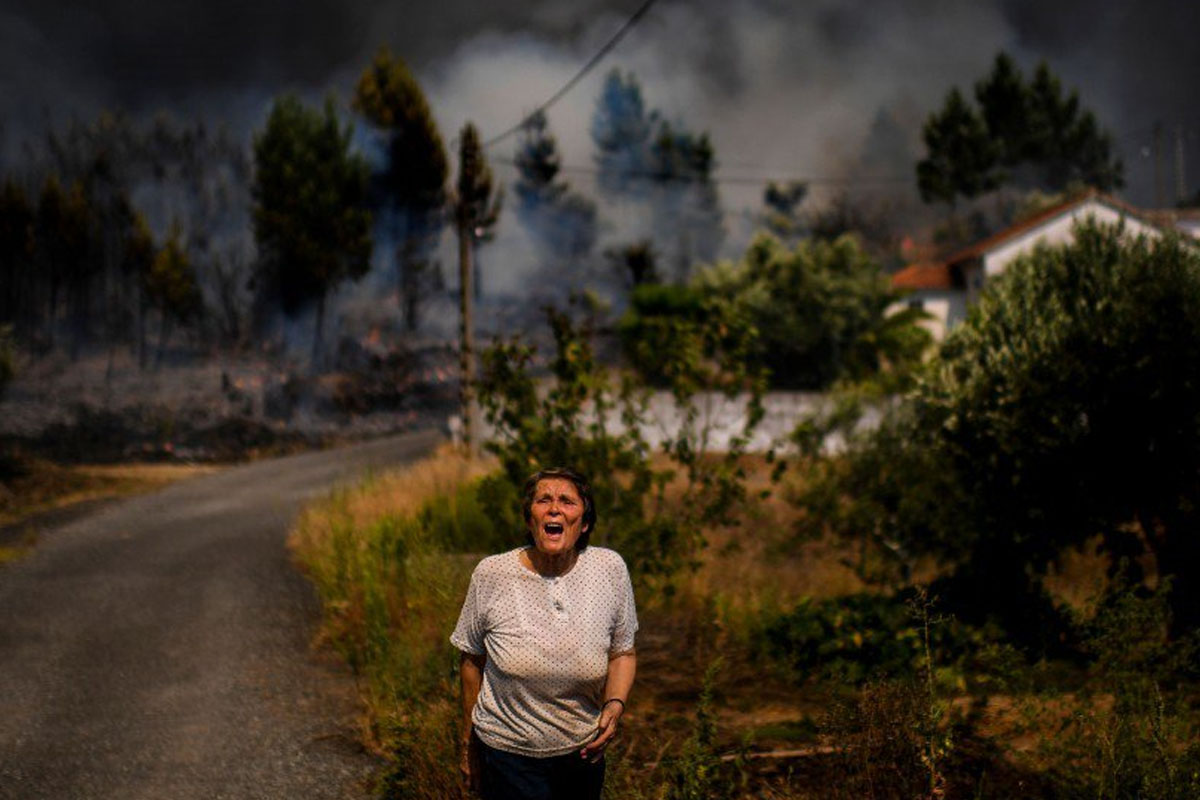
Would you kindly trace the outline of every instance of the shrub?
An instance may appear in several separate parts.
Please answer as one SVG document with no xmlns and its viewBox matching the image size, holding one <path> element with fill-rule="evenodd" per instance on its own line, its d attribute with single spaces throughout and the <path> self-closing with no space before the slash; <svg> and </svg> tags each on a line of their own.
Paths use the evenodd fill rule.
<svg viewBox="0 0 1200 800">
<path fill-rule="evenodd" d="M 1115 555 L 1150 551 L 1162 576 L 1178 576 L 1171 601 L 1176 634 L 1200 624 L 1200 538 L 1195 535 L 1200 495 L 1200 406 L 1195 399 L 1200 380 L 1200 253 L 1175 239 L 1131 241 L 1120 228 L 1103 228 L 1080 225 L 1070 246 L 1042 249 L 1014 263 L 983 294 L 964 322 L 950 334 L 905 405 L 837 462 L 824 466 L 800 501 L 842 534 L 882 545 L 909 561 L 926 554 L 955 575 L 953 600 L 959 613 L 972 609 L 1002 618 L 1014 632 L 1058 624 L 1042 595 L 1041 577 L 1060 552 L 1102 533 L 1107 551 Z"/>
<path fill-rule="evenodd" d="M 925 629 L 921 616 L 914 613 L 914 605 L 921 595 L 919 589 L 910 588 L 895 595 L 864 593 L 820 600 L 806 598 L 789 610 L 762 621 L 758 647 L 772 660 L 785 668 L 795 680 L 802 681 L 814 678 L 831 678 L 853 683 L 899 677 L 910 678 L 920 673 L 927 661 Z M 937 656 L 938 665 L 947 668 L 950 674 L 961 674 L 961 668 L 974 652 L 990 638 L 988 633 L 950 618 L 939 618 L 928 626 L 929 647 Z"/>
<path fill-rule="evenodd" d="M 1151 594 L 1129 590 L 1114 592 L 1086 628 L 1085 646 L 1093 658 L 1090 679 L 1081 693 L 1080 708 L 1067 719 L 1061 732 L 1043 748 L 1053 760 L 1054 770 L 1068 797 L 1114 800 L 1181 800 L 1200 796 L 1200 723 L 1188 700 L 1193 688 L 1182 681 L 1195 677 L 1196 639 L 1171 640 L 1168 635 L 1168 609 L 1166 588 Z"/>
</svg>

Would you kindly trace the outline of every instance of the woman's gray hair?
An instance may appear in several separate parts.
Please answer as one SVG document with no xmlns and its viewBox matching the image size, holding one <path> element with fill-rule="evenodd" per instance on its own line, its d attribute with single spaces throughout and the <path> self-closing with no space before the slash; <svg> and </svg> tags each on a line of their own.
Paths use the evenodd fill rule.
<svg viewBox="0 0 1200 800">
<path fill-rule="evenodd" d="M 573 469 L 562 467 L 556 467 L 537 471 L 526 480 L 523 491 L 522 507 L 523 517 L 527 527 L 532 519 L 532 507 L 537 486 L 540 481 L 550 479 L 561 479 L 571 481 L 585 506 L 581 522 L 582 531 L 575 544 L 575 549 L 580 552 L 586 549 L 597 520 L 597 514 L 590 484 L 586 477 Z M 532 536 L 527 529 L 527 540 L 532 546 L 533 542 Z"/>
</svg>

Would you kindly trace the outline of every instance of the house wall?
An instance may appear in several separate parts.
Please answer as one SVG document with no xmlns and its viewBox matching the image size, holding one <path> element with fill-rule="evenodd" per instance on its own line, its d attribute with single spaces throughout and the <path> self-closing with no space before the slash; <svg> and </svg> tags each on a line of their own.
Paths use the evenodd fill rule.
<svg viewBox="0 0 1200 800">
<path fill-rule="evenodd" d="M 934 340 L 940 342 L 945 336 L 948 330 L 963 320 L 966 316 L 967 302 L 966 292 L 962 290 L 944 290 L 923 289 L 913 291 L 902 300 L 892 305 L 888 310 L 890 314 L 919 303 L 922 310 L 929 314 L 930 318 L 922 321 L 920 325 L 930 333 Z"/>
<path fill-rule="evenodd" d="M 1090 217 L 1101 225 L 1114 225 L 1124 221 L 1126 233 L 1131 236 L 1146 235 L 1153 238 L 1161 236 L 1161 231 L 1124 214 L 1118 210 L 1097 201 L 1091 200 L 1067 210 L 1062 214 L 1017 236 L 983 256 L 984 274 L 989 279 L 1001 274 L 1007 265 L 1017 258 L 1032 251 L 1037 245 L 1057 246 L 1073 242 L 1075 225 Z"/>
</svg>

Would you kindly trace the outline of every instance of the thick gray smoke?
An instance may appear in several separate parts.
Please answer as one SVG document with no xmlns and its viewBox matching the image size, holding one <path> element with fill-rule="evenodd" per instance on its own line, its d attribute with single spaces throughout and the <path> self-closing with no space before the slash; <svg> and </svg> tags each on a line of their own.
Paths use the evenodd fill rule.
<svg viewBox="0 0 1200 800">
<path fill-rule="evenodd" d="M 574 189 L 591 191 L 593 162 L 588 127 L 603 74 L 615 65 L 637 73 L 648 105 L 693 130 L 708 130 L 715 145 L 731 254 L 745 241 L 766 179 L 808 179 L 812 203 L 842 191 L 883 192 L 911 200 L 921 122 L 953 85 L 969 88 L 1003 48 L 1028 71 L 1042 58 L 1096 110 L 1126 160 L 1127 198 L 1140 205 L 1154 202 L 1152 124 L 1165 122 L 1167 154 L 1174 156 L 1177 125 L 1182 127 L 1188 193 L 1200 171 L 1200 115 L 1190 109 L 1200 69 L 1200 50 L 1192 42 L 1200 24 L 1200 4 L 1175 0 L 1107 3 L 1027 0 L 870 2 L 866 0 L 691 0 L 661 0 L 612 55 L 547 114 Z M 224 120 L 243 138 L 261 124 L 273 96 L 292 89 L 314 99 L 333 91 L 344 100 L 373 52 L 385 43 L 409 61 L 428 92 L 449 148 L 465 120 L 474 120 L 486 138 L 507 128 L 556 90 L 640 4 L 634 0 L 385 2 L 381 0 L 289 0 L 137 3 L 132 0 L 58 3 L 7 0 L 0 8 L 1 157 L 12 164 L 21 138 L 42 125 L 44 117 L 89 116 L 104 107 L 124 107 L 136 115 L 167 107 L 180 116 Z M 530 281 L 522 254 L 530 243 L 507 212 L 497 241 L 483 251 L 488 292 L 513 291 Z M 490 150 L 498 176 L 511 184 L 515 137 Z M 621 239 L 627 226 L 620 212 L 602 210 L 601 244 Z M 441 259 L 452 284 L 454 256 L 449 246 Z M 1169 197 L 1174 200 L 1175 171 L 1168 159 Z"/>
</svg>

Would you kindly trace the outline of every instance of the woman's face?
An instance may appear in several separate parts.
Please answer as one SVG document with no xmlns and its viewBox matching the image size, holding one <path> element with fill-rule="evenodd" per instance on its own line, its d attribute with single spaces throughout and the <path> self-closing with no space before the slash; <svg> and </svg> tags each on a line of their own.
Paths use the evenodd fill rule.
<svg viewBox="0 0 1200 800">
<path fill-rule="evenodd" d="M 561 555 L 571 551 L 582 532 L 583 501 L 571 480 L 556 478 L 547 478 L 538 482 L 534 493 L 529 524 L 535 547 L 542 553 L 548 555 Z"/>
</svg>

